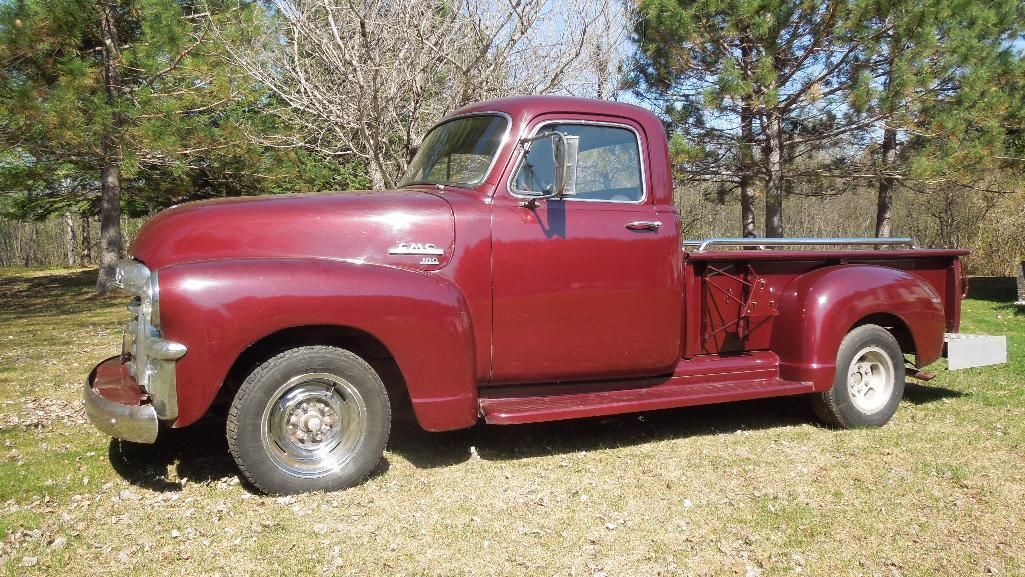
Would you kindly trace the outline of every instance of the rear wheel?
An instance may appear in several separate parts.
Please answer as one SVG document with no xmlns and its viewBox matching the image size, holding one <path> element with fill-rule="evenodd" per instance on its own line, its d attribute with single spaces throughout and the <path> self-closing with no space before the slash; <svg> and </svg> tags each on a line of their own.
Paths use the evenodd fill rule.
<svg viewBox="0 0 1025 577">
<path fill-rule="evenodd" d="M 232 403 L 227 422 L 228 446 L 244 476 L 261 491 L 280 494 L 345 488 L 360 483 L 380 461 L 390 432 L 391 412 L 385 387 L 374 370 L 357 355 L 339 348 L 323 346 L 305 346 L 284 352 L 259 365 L 244 381 Z"/>
<path fill-rule="evenodd" d="M 813 396 L 813 406 L 817 415 L 826 423 L 834 426 L 846 428 L 882 426 L 892 418 L 903 396 L 905 381 L 904 358 L 898 343 L 891 333 L 878 325 L 863 325 L 854 329 L 844 337 L 838 352 L 836 375 L 831 389 Z"/>
</svg>

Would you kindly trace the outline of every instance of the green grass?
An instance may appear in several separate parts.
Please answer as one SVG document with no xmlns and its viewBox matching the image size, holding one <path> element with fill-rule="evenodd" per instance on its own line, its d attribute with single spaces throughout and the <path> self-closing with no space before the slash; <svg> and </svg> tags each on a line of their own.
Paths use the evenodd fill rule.
<svg viewBox="0 0 1025 577">
<path fill-rule="evenodd" d="M 404 421 L 395 428 L 383 465 L 365 484 L 347 491 L 282 499 L 251 495 L 240 481 L 224 442 L 223 423 L 213 418 L 146 447 L 110 441 L 83 421 L 79 384 L 96 361 L 118 352 L 126 298 L 98 299 L 91 294 L 95 271 L 0 270 L 0 573 L 11 575 L 368 575 L 709 575 L 930 575 L 1023 574 L 1025 567 L 1025 315 L 1012 306 L 1014 284 L 1007 279 L 974 279 L 972 297 L 964 303 L 963 331 L 1008 335 L 1012 361 L 1008 365 L 960 372 L 941 371 L 928 385 L 910 385 L 898 414 L 886 428 L 840 432 L 817 426 L 803 398 L 783 398 L 588 420 L 429 434 Z"/>
</svg>

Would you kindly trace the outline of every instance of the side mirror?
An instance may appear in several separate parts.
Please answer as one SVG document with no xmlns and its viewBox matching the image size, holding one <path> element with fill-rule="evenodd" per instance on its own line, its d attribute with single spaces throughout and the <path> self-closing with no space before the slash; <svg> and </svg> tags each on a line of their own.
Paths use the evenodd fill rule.
<svg viewBox="0 0 1025 577">
<path fill-rule="evenodd" d="M 553 191 L 545 193 L 533 193 L 534 198 L 547 198 L 576 195 L 577 162 L 579 147 L 579 136 L 568 135 L 560 132 L 550 131 L 520 140 L 520 144 L 529 152 L 529 145 L 537 140 L 552 139 L 552 145 L 554 174 Z"/>
<path fill-rule="evenodd" d="M 555 132 L 558 136 L 553 143 L 553 147 L 555 174 L 555 192 L 557 196 L 576 195 L 577 162 L 579 147 L 579 136 L 572 136 L 561 133 Z"/>
</svg>

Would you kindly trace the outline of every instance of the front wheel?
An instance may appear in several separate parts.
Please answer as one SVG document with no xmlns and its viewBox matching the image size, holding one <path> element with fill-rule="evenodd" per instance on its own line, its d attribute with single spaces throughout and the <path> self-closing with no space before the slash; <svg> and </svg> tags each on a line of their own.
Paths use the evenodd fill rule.
<svg viewBox="0 0 1025 577">
<path fill-rule="evenodd" d="M 387 392 L 377 373 L 358 356 L 346 350 L 325 346 L 303 346 L 282 353 L 257 366 L 244 381 L 234 399 L 227 419 L 227 436 L 230 451 L 244 476 L 257 488 L 265 492 L 281 494 L 334 490 L 353 486 L 362 481 L 380 461 L 390 432 L 391 414 Z"/>
<path fill-rule="evenodd" d="M 814 411 L 826 424 L 842 428 L 877 427 L 884 425 L 892 418 L 903 396 L 905 381 L 904 357 L 897 341 L 889 331 L 877 325 L 862 325 L 849 332 L 842 341 L 837 356 L 836 374 L 832 389 L 812 396 Z"/>
</svg>

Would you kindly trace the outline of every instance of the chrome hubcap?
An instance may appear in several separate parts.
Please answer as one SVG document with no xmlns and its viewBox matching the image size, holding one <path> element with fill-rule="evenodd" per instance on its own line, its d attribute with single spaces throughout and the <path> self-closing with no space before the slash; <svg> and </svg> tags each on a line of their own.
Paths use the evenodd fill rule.
<svg viewBox="0 0 1025 577">
<path fill-rule="evenodd" d="M 880 347 L 870 346 L 864 348 L 856 354 L 849 368 L 847 387 L 851 401 L 860 412 L 870 414 L 881 410 L 887 403 L 892 395 L 895 371 L 891 359 Z"/>
<path fill-rule="evenodd" d="M 335 472 L 348 463 L 362 445 L 366 436 L 367 412 L 363 398 L 352 384 L 338 376 L 327 373 L 309 373 L 290 379 L 275 391 L 263 413 L 262 442 L 273 462 L 285 472 L 300 478 L 316 478 Z"/>
<path fill-rule="evenodd" d="M 293 442 L 306 447 L 312 447 L 330 437 L 332 426 L 337 418 L 334 409 L 327 403 L 315 398 L 309 402 L 304 402 L 298 407 L 293 408 L 288 417 L 287 431 Z"/>
</svg>

